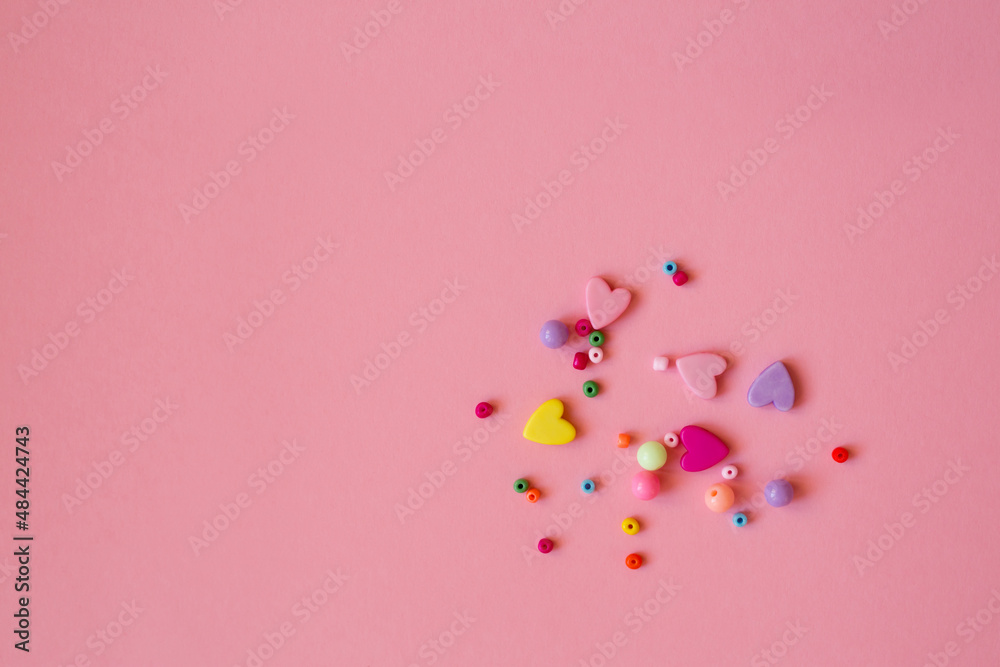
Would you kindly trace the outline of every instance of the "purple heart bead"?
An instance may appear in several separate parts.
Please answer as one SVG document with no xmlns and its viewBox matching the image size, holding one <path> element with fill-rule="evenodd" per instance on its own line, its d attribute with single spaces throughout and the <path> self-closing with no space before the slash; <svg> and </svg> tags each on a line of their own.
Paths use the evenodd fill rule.
<svg viewBox="0 0 1000 667">
<path fill-rule="evenodd" d="M 695 472 L 705 470 L 724 460 L 729 453 L 729 448 L 722 440 L 708 430 L 697 426 L 690 425 L 682 428 L 679 434 L 681 442 L 687 451 L 680 459 L 680 467 L 686 471 Z"/>
<path fill-rule="evenodd" d="M 795 395 L 793 383 L 784 362 L 778 361 L 769 366 L 754 380 L 749 389 L 747 397 L 748 403 L 754 407 L 762 407 L 772 403 L 778 410 L 787 411 L 793 406 Z"/>
</svg>

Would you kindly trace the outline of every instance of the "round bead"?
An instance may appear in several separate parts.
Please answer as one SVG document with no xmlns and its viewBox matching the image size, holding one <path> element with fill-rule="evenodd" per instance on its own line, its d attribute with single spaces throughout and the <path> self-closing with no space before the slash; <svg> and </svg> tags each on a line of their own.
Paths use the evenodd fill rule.
<svg viewBox="0 0 1000 667">
<path fill-rule="evenodd" d="M 641 556 L 637 554 L 629 554 L 626 558 L 626 566 L 630 569 L 638 569 L 642 564 L 643 560 Z"/>
<path fill-rule="evenodd" d="M 631 517 L 627 517 L 622 523 L 622 529 L 625 533 L 629 535 L 633 535 L 637 534 L 640 528 L 639 522 L 635 519 Z"/>
<path fill-rule="evenodd" d="M 718 513 L 724 512 L 732 506 L 734 501 L 734 493 L 730 487 L 724 484 L 719 483 L 710 486 L 705 495 L 705 500 L 706 504 L 711 511 Z"/>
<path fill-rule="evenodd" d="M 604 354 L 602 349 L 599 347 L 591 347 L 588 352 L 589 360 L 593 363 L 597 364 L 603 361 Z"/>
<path fill-rule="evenodd" d="M 553 547 L 553 543 L 551 539 L 547 538 L 542 538 L 538 543 L 537 548 L 541 553 L 546 554 L 552 551 Z"/>
<path fill-rule="evenodd" d="M 595 347 L 599 347 L 603 345 L 606 339 L 604 334 L 600 331 L 593 331 L 589 336 L 589 342 L 591 346 Z"/>
<path fill-rule="evenodd" d="M 544 323 L 540 331 L 540 339 L 545 346 L 551 349 L 556 349 L 564 345 L 568 339 L 568 328 L 564 323 L 557 320 L 551 320 Z"/>
<path fill-rule="evenodd" d="M 722 469 L 721 473 L 724 479 L 730 480 L 735 479 L 738 475 L 738 468 L 733 465 L 727 465 Z"/>
<path fill-rule="evenodd" d="M 573 360 L 573 367 L 578 370 L 583 370 L 587 367 L 588 361 L 588 355 L 583 352 L 575 352 Z"/>
<path fill-rule="evenodd" d="M 481 402 L 476 405 L 475 411 L 478 418 L 486 418 L 490 416 L 493 411 L 493 407 L 490 403 L 486 402 Z"/>
<path fill-rule="evenodd" d="M 514 490 L 519 493 L 525 493 L 530 488 L 530 484 L 527 479 L 523 478 L 518 478 L 514 483 Z"/>
<path fill-rule="evenodd" d="M 526 494 L 526 498 L 529 502 L 534 503 L 539 499 L 540 495 L 540 491 L 534 488 L 530 488 Z"/>
<path fill-rule="evenodd" d="M 632 479 L 632 491 L 634 496 L 641 500 L 650 500 L 658 494 L 660 489 L 660 483 L 659 478 L 652 472 L 643 470 L 636 473 Z"/>
<path fill-rule="evenodd" d="M 581 490 L 586 494 L 591 494 L 596 489 L 596 485 L 593 481 L 589 479 L 585 479 L 581 484 Z"/>
<path fill-rule="evenodd" d="M 766 499 L 769 504 L 774 507 L 781 507 L 790 503 L 793 497 L 793 489 L 791 485 L 787 480 L 781 479 L 771 480 L 765 487 L 764 494 Z"/>
<path fill-rule="evenodd" d="M 664 437 L 664 442 L 667 446 L 671 448 L 675 448 L 680 442 L 679 438 L 677 434 L 672 432 L 668 432 Z"/>
<path fill-rule="evenodd" d="M 671 276 L 677 273 L 678 269 L 677 263 L 673 261 L 668 261 L 663 265 L 663 269 L 664 273 Z"/>
<path fill-rule="evenodd" d="M 843 447 L 836 447 L 832 452 L 832 457 L 836 462 L 841 463 L 845 462 L 849 459 L 849 454 L 847 450 Z"/>
<path fill-rule="evenodd" d="M 648 471 L 654 471 L 663 467 L 667 460 L 667 452 L 663 444 L 657 441 L 649 441 L 644 443 L 638 448 L 637 455 L 637 461 L 642 468 Z"/>
<path fill-rule="evenodd" d="M 576 333 L 580 336 L 587 336 L 594 330 L 592 325 L 589 320 L 584 318 L 577 321 L 575 327 Z"/>
<path fill-rule="evenodd" d="M 593 397 L 597 396 L 599 392 L 599 388 L 596 382 L 592 381 L 588 381 L 583 384 L 583 393 L 588 397 Z"/>
<path fill-rule="evenodd" d="M 681 271 L 677 271 L 673 276 L 673 282 L 678 286 L 682 286 L 688 281 L 688 277 L 685 272 Z"/>
<path fill-rule="evenodd" d="M 618 436 L 618 448 L 627 448 L 630 443 L 630 436 L 626 433 L 620 433 Z"/>
<path fill-rule="evenodd" d="M 733 524 L 738 527 L 742 527 L 747 524 L 748 520 L 745 514 L 741 512 L 737 512 L 739 513 L 734 514 L 732 518 Z"/>
</svg>

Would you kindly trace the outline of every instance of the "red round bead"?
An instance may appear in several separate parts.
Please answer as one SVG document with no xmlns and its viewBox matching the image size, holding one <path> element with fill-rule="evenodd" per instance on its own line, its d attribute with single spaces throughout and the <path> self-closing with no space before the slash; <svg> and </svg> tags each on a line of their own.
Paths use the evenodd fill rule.
<svg viewBox="0 0 1000 667">
<path fill-rule="evenodd" d="M 588 336 L 594 330 L 592 324 L 588 319 L 584 318 L 577 321 L 575 327 L 576 333 L 580 336 Z"/>
<path fill-rule="evenodd" d="M 476 406 L 475 410 L 477 417 L 481 418 L 485 418 L 490 416 L 493 412 L 493 408 L 491 404 L 487 402 L 481 402 Z"/>
<path fill-rule="evenodd" d="M 588 354 L 584 352 L 577 352 L 574 356 L 573 363 L 573 367 L 578 370 L 583 370 L 587 367 L 588 361 Z"/>
<path fill-rule="evenodd" d="M 678 270 L 672 277 L 673 282 L 678 286 L 684 285 L 688 281 L 688 277 L 684 271 Z"/>
<path fill-rule="evenodd" d="M 836 447 L 832 452 L 832 457 L 836 462 L 841 463 L 845 462 L 849 459 L 849 454 L 847 450 L 843 447 Z"/>
<path fill-rule="evenodd" d="M 626 566 L 630 569 L 638 569 L 642 564 L 643 560 L 641 556 L 633 553 L 628 555 L 626 559 Z"/>
<path fill-rule="evenodd" d="M 553 547 L 553 542 L 547 538 L 542 538 L 538 543 L 537 547 L 540 552 L 544 554 L 552 551 Z"/>
</svg>

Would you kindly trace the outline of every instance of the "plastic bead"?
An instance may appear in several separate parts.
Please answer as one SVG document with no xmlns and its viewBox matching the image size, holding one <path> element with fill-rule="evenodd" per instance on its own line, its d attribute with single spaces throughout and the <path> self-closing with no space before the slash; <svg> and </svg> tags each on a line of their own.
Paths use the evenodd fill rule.
<svg viewBox="0 0 1000 667">
<path fill-rule="evenodd" d="M 582 337 L 587 336 L 594 330 L 589 320 L 584 318 L 577 321 L 575 328 L 577 334 Z"/>
<path fill-rule="evenodd" d="M 667 447 L 674 448 L 680 443 L 679 437 L 676 433 L 668 432 L 664 437 L 664 442 Z"/>
<path fill-rule="evenodd" d="M 564 418 L 564 404 L 558 399 L 550 399 L 537 408 L 524 427 L 523 436 L 533 442 L 549 445 L 561 445 L 573 441 L 576 435 L 576 429 L 569 421 Z"/>
<path fill-rule="evenodd" d="M 791 485 L 787 480 L 780 479 L 770 481 L 765 487 L 764 494 L 766 499 L 769 504 L 774 507 L 781 507 L 790 503 L 793 497 L 793 489 Z"/>
<path fill-rule="evenodd" d="M 677 271 L 673 276 L 673 281 L 675 285 L 680 286 L 684 285 L 688 281 L 688 277 L 684 271 Z"/>
<path fill-rule="evenodd" d="M 841 463 L 845 462 L 849 459 L 849 454 L 847 450 L 843 447 L 836 447 L 832 452 L 832 457 L 836 462 Z"/>
<path fill-rule="evenodd" d="M 589 494 L 593 493 L 596 488 L 595 483 L 589 479 L 585 479 L 581 484 L 581 489 L 585 494 Z"/>
<path fill-rule="evenodd" d="M 551 320 L 544 323 L 540 331 L 540 338 L 544 345 L 551 349 L 556 349 L 563 346 L 567 342 L 569 333 L 568 328 L 565 324 L 557 320 Z"/>
<path fill-rule="evenodd" d="M 630 569 L 637 569 L 642 566 L 643 561 L 642 557 L 637 554 L 629 554 L 626 558 L 626 566 Z"/>
<path fill-rule="evenodd" d="M 538 543 L 537 547 L 539 552 L 546 554 L 552 551 L 554 545 L 551 539 L 547 538 L 542 538 Z"/>
<path fill-rule="evenodd" d="M 605 335 L 600 331 L 593 331 L 589 336 L 589 342 L 591 346 L 595 347 L 599 347 L 603 345 L 606 339 Z"/>
<path fill-rule="evenodd" d="M 627 517 L 622 523 L 622 529 L 626 534 L 630 535 L 634 535 L 638 533 L 640 528 L 639 522 L 635 519 L 631 517 Z"/>
<path fill-rule="evenodd" d="M 705 500 L 706 504 L 711 511 L 718 513 L 724 512 L 732 506 L 734 501 L 734 493 L 730 487 L 724 484 L 719 483 L 710 486 L 705 495 Z"/>
<path fill-rule="evenodd" d="M 630 443 L 630 436 L 625 433 L 620 433 L 618 436 L 618 448 L 627 448 Z"/>
<path fill-rule="evenodd" d="M 734 514 L 732 518 L 733 524 L 738 527 L 742 527 L 747 524 L 748 520 L 745 514 L 741 512 L 737 512 L 739 513 Z"/>
<path fill-rule="evenodd" d="M 654 358 L 653 363 L 653 371 L 666 371 L 669 366 L 669 358 L 665 356 L 659 356 Z"/>
<path fill-rule="evenodd" d="M 592 381 L 588 381 L 583 384 L 583 393 L 588 397 L 593 397 L 597 396 L 599 392 L 599 388 L 596 382 Z"/>
<path fill-rule="evenodd" d="M 526 494 L 526 498 L 529 502 L 534 503 L 540 498 L 540 491 L 534 488 L 530 488 Z"/>
<path fill-rule="evenodd" d="M 530 484 L 528 480 L 524 478 L 518 478 L 514 483 L 514 490 L 519 493 L 525 493 L 530 488 Z"/>
<path fill-rule="evenodd" d="M 794 403 L 795 395 L 794 385 L 787 368 L 782 362 L 778 361 L 765 368 L 752 383 L 748 391 L 747 398 L 748 403 L 754 407 L 762 407 L 772 403 L 779 411 L 787 411 L 791 409 Z"/>
<path fill-rule="evenodd" d="M 578 370 L 583 370 L 587 367 L 588 361 L 588 355 L 583 352 L 575 352 L 573 360 L 573 367 Z"/>
<path fill-rule="evenodd" d="M 733 465 L 728 465 L 723 468 L 721 472 L 724 479 L 731 480 L 737 477 L 739 472 L 737 467 Z"/>
<path fill-rule="evenodd" d="M 637 451 L 637 460 L 641 468 L 650 471 L 654 471 L 663 467 L 667 460 L 667 452 L 663 444 L 657 441 L 649 441 L 642 444 Z"/>
<path fill-rule="evenodd" d="M 659 478 L 652 472 L 643 470 L 636 473 L 632 479 L 632 491 L 634 496 L 641 500 L 650 500 L 658 494 L 660 489 L 660 483 Z"/>
<path fill-rule="evenodd" d="M 603 361 L 604 354 L 603 350 L 599 347 L 591 347 L 588 352 L 589 360 L 593 363 L 597 364 Z"/>
<path fill-rule="evenodd" d="M 475 411 L 478 418 L 486 418 L 490 416 L 493 412 L 493 408 L 491 404 L 487 402 L 481 402 L 477 404 Z"/>
<path fill-rule="evenodd" d="M 666 275 L 672 276 L 677 273 L 678 269 L 677 263 L 673 261 L 667 261 L 663 266 L 663 270 Z"/>
</svg>

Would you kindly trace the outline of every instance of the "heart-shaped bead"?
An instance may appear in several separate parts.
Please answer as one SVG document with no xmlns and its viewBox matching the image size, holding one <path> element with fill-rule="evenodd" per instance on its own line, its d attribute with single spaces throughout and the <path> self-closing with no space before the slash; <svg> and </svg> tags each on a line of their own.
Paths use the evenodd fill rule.
<svg viewBox="0 0 1000 667">
<path fill-rule="evenodd" d="M 593 277 L 587 282 L 585 299 L 589 319 L 593 329 L 600 330 L 614 321 L 625 311 L 631 301 L 631 294 L 626 288 L 618 288 L 612 291 L 606 281 L 599 277 Z"/>
<path fill-rule="evenodd" d="M 724 357 L 713 353 L 698 353 L 678 358 L 676 362 L 676 366 L 683 380 L 695 395 L 704 399 L 711 399 L 717 394 L 717 383 L 715 377 L 725 371 L 727 363 Z"/>
<path fill-rule="evenodd" d="M 772 364 L 762 371 L 750 386 L 747 397 L 748 403 L 754 407 L 762 407 L 772 403 L 778 410 L 787 411 L 793 406 L 795 395 L 794 386 L 787 368 L 783 362 L 779 361 Z"/>
<path fill-rule="evenodd" d="M 570 422 L 562 418 L 564 411 L 564 404 L 559 399 L 552 399 L 545 402 L 535 410 L 524 427 L 523 436 L 527 439 L 537 443 L 551 445 L 561 445 L 572 441 L 576 434 L 576 429 Z"/>
<path fill-rule="evenodd" d="M 724 460 L 729 453 L 729 448 L 720 438 L 708 430 L 698 426 L 690 425 L 684 427 L 679 434 L 681 443 L 687 451 L 680 459 L 680 467 L 686 471 L 695 472 L 705 470 Z"/>
</svg>

